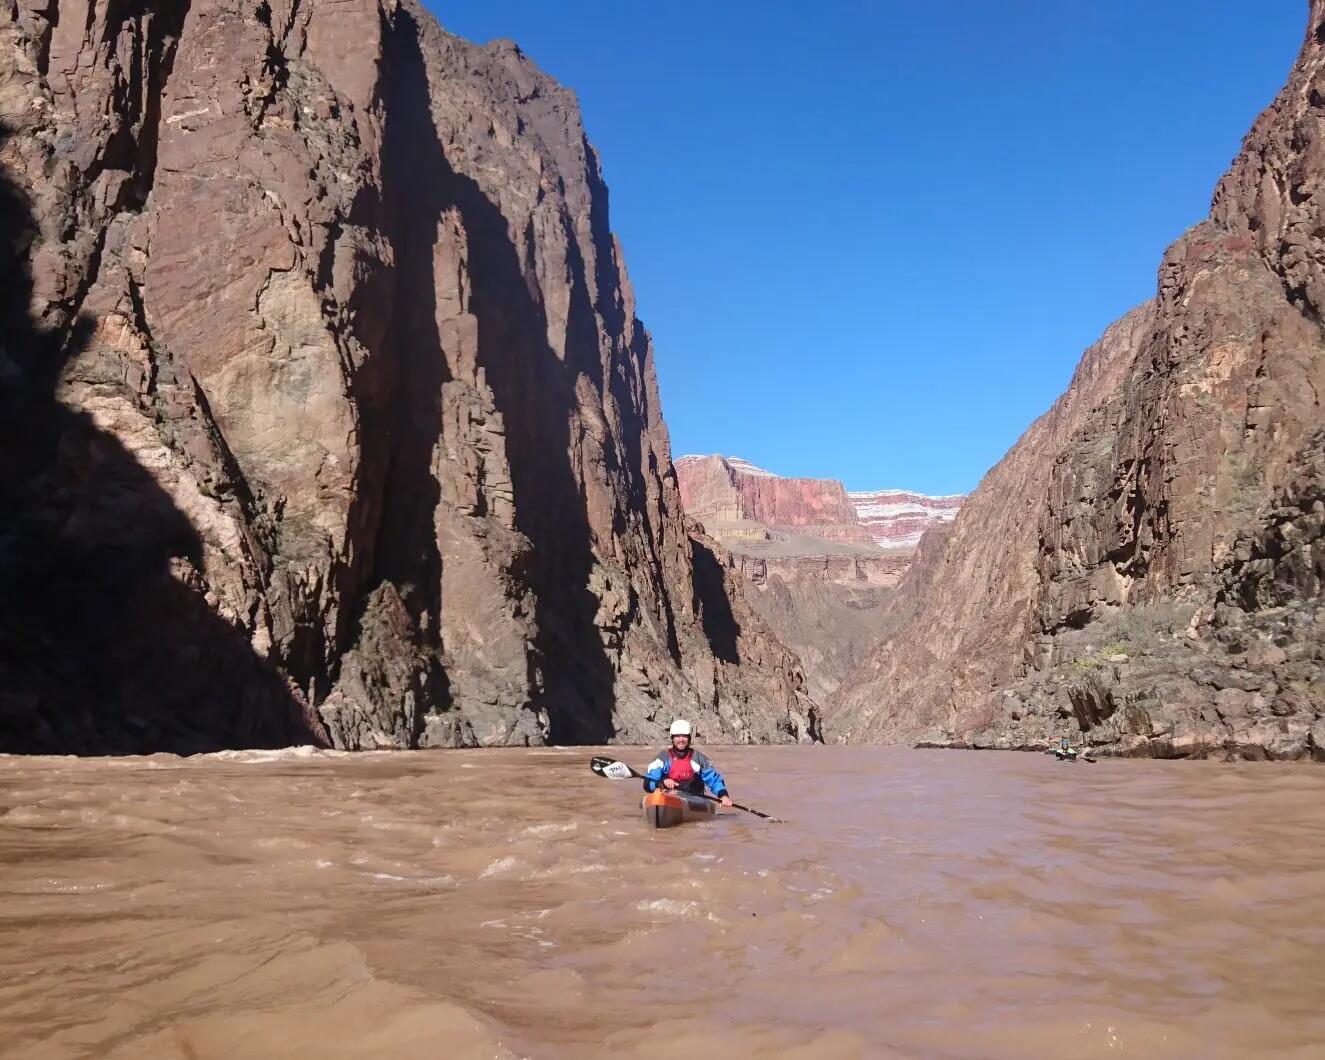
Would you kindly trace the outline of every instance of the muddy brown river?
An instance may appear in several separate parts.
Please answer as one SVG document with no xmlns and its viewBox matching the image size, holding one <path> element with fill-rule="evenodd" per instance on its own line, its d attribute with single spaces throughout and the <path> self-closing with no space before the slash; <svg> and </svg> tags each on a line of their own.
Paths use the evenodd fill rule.
<svg viewBox="0 0 1325 1060">
<path fill-rule="evenodd" d="M 642 825 L 638 783 L 601 780 L 586 768 L 591 749 L 351 754 L 308 751 L 90 760 L 0 757 L 0 1056 L 31 1058 L 563 1057 L 657 1055 L 724 1057 L 1325 1057 L 1325 770 L 1304 765 L 1123 762 L 1061 764 L 1046 756 L 814 747 L 709 749 L 738 800 L 789 818 L 773 825 L 739 812 L 657 833 Z M 647 752 L 616 748 L 612 753 L 641 767 Z"/>
</svg>

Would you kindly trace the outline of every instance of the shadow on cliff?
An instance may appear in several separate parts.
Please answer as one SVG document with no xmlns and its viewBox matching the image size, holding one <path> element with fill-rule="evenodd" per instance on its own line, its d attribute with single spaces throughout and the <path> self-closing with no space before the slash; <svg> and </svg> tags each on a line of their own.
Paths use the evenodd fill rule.
<svg viewBox="0 0 1325 1060">
<path fill-rule="evenodd" d="M 593 560 L 585 497 L 572 463 L 579 446 L 571 431 L 577 409 L 576 384 L 580 372 L 570 351 L 564 363 L 548 343 L 546 314 L 536 298 L 537 282 L 522 266 L 515 239 L 502 212 L 475 181 L 451 168 L 431 119 L 431 93 L 417 25 L 407 7 L 397 11 L 390 42 L 396 92 L 392 100 L 399 131 L 414 129 L 407 142 L 395 139 L 386 154 L 403 153 L 389 164 L 400 177 L 384 194 L 409 196 L 414 247 L 404 249 L 402 264 L 403 296 L 415 296 L 413 335 L 423 340 L 411 354 L 415 423 L 435 439 L 440 428 L 435 407 L 419 408 L 417 394 L 434 404 L 445 375 L 444 354 L 433 317 L 435 294 L 433 247 L 438 216 L 452 206 L 460 212 L 469 247 L 470 310 L 478 321 L 478 359 L 505 423 L 517 528 L 530 540 L 529 577 L 536 599 L 536 654 L 543 681 L 535 705 L 547 710 L 552 743 L 602 743 L 613 737 L 614 672 L 595 621 L 599 602 L 588 586 Z M 425 481 L 430 448 L 419 443 L 401 452 L 397 488 Z M 425 501 L 402 517 L 412 527 L 405 536 L 421 548 L 432 523 L 423 524 L 436 500 L 435 485 L 426 487 Z M 585 341 L 594 328 L 573 312 L 569 332 Z M 422 557 L 426 570 L 436 565 L 435 551 Z"/>
<path fill-rule="evenodd" d="M 702 627 L 716 657 L 731 664 L 740 664 L 739 641 L 741 629 L 733 610 L 724 568 L 712 549 L 702 542 L 691 538 L 691 547 L 697 609 L 700 614 Z"/>
<path fill-rule="evenodd" d="M 242 631 L 221 619 L 205 602 L 201 542 L 189 521 L 116 436 L 97 427 L 90 415 L 63 405 L 56 395 L 61 379 L 76 371 L 95 393 L 124 394 L 113 352 L 96 349 L 92 320 L 79 316 L 70 327 L 45 326 L 30 316 L 32 284 L 28 254 L 37 229 L 29 202 L 0 167 L 0 722 L 0 752 L 113 754 L 170 751 L 181 753 L 317 741 L 285 679 L 253 651 Z M 9 133 L 0 125 L 0 149 Z"/>
</svg>

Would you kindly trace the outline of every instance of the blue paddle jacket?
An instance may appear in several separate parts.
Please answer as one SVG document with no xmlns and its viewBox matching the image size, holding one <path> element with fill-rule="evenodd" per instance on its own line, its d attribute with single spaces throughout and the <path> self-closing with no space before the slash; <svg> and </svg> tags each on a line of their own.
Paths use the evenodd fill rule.
<svg viewBox="0 0 1325 1060">
<path fill-rule="evenodd" d="M 714 796 L 721 797 L 728 794 L 724 779 L 711 762 L 702 752 L 692 749 L 690 753 L 694 772 Z M 644 789 L 649 792 L 656 790 L 668 772 L 671 747 L 661 750 L 647 767 Z"/>
</svg>

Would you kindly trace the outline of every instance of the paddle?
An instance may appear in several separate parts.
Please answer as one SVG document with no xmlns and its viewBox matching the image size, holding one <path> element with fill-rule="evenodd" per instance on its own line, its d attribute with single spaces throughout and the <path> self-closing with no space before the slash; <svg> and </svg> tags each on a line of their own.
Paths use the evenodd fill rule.
<svg viewBox="0 0 1325 1060">
<path fill-rule="evenodd" d="M 622 762 L 603 757 L 593 757 L 590 763 L 591 770 L 596 774 L 609 779 L 619 780 L 632 778 L 644 780 L 650 779 Z M 761 818 L 779 823 L 785 823 L 781 819 L 747 806 L 733 802 L 732 807 L 752 814 Z M 720 803 L 722 799 L 703 793 L 686 792 L 689 794 L 696 794 L 711 802 Z"/>
</svg>

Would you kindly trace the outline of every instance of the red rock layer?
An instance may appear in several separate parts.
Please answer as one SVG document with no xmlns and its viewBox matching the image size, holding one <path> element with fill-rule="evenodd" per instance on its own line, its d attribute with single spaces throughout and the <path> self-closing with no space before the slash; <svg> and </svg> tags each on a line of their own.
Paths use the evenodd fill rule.
<svg viewBox="0 0 1325 1060">
<path fill-rule="evenodd" d="M 775 529 L 790 530 L 827 540 L 869 543 L 873 537 L 860 525 L 856 512 L 840 481 L 829 479 L 789 478 L 767 473 L 740 459 L 715 456 L 682 456 L 676 463 L 682 503 L 688 514 L 706 525 L 747 520 Z"/>
<path fill-rule="evenodd" d="M 1322 504 L 1325 436 L 1325 99 L 1325 0 L 1312 0 L 1306 43 L 1282 93 L 1256 122 L 1229 174 L 1218 185 L 1210 217 L 1186 233 L 1164 256 L 1155 303 L 1131 314 L 1086 355 L 1070 390 L 987 477 L 963 508 L 941 553 L 913 568 L 889 604 L 889 638 L 843 687 L 828 723 L 838 740 L 908 740 L 925 734 L 934 743 L 1031 748 L 1063 730 L 1109 754 L 1325 757 L 1325 508 Z"/>
<path fill-rule="evenodd" d="M 795 661 L 750 614 L 707 545 L 687 532 L 673 476 L 649 343 L 607 217 L 607 192 L 574 99 L 506 41 L 479 48 L 445 33 L 415 2 L 187 0 L 152 5 L 12 0 L 0 6 L 0 108 L 4 243 L 19 263 L 3 299 L 5 393 L 0 546 L 0 746 L 19 749 L 132 750 L 326 741 L 350 748 L 655 739 L 674 713 L 692 715 L 711 739 L 808 740 L 815 724 Z"/>
</svg>

